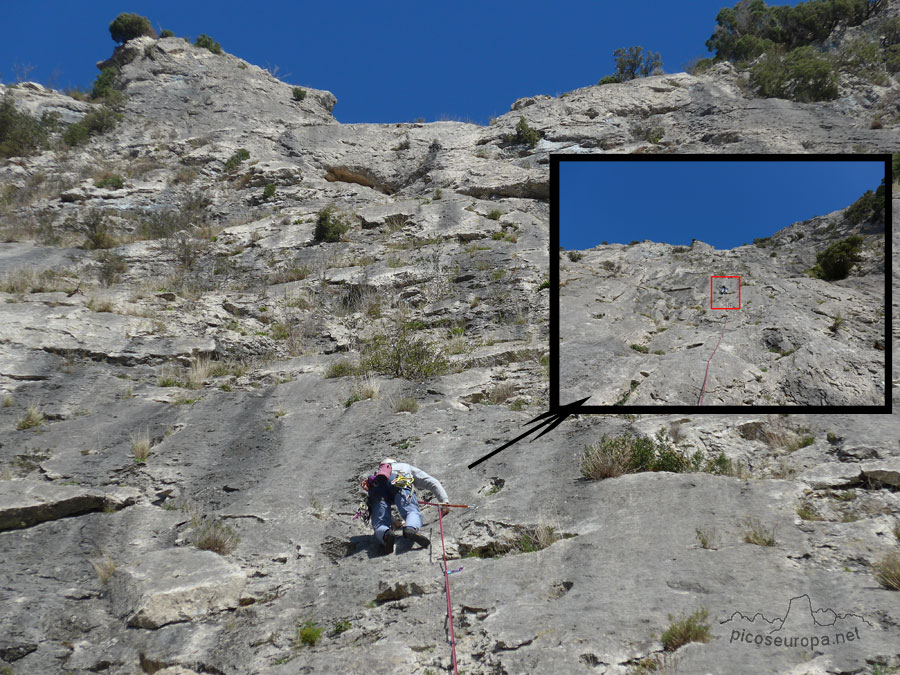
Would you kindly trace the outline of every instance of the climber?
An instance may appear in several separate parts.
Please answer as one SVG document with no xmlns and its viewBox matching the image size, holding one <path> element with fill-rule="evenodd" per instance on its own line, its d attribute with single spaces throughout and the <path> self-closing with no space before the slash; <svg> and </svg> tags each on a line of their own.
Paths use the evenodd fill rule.
<svg viewBox="0 0 900 675">
<path fill-rule="evenodd" d="M 727 286 L 723 284 L 720 288 L 720 292 L 719 290 L 720 295 L 723 295 L 728 293 L 728 291 Z"/>
<path fill-rule="evenodd" d="M 403 536 L 425 547 L 430 546 L 430 540 L 418 532 L 421 525 L 421 517 L 416 496 L 413 491 L 413 487 L 429 489 L 441 504 L 449 504 L 449 497 L 439 481 L 415 466 L 388 457 L 381 462 L 377 471 L 363 482 L 363 487 L 368 493 L 368 507 L 376 539 L 383 544 L 386 553 L 393 552 L 395 539 L 394 528 L 398 525 L 403 527 Z M 398 522 L 392 519 L 391 505 L 397 506 L 402 519 Z M 446 516 L 450 510 L 447 506 L 441 506 L 441 516 Z"/>
</svg>

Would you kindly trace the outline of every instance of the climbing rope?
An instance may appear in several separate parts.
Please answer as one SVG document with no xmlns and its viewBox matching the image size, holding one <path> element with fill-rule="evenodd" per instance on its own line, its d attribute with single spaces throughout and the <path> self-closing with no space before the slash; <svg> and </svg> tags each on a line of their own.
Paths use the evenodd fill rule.
<svg viewBox="0 0 900 675">
<path fill-rule="evenodd" d="M 450 639 L 452 658 L 452 662 L 454 675 L 458 675 L 455 637 L 452 613 L 452 608 L 450 592 L 449 575 L 453 573 L 461 571 L 462 567 L 452 571 L 448 571 L 447 566 L 447 561 L 442 520 L 443 515 L 441 506 L 461 508 L 469 508 L 465 505 L 459 505 L 441 504 L 425 502 L 420 502 L 420 505 L 438 506 L 439 521 L 443 558 L 443 563 L 442 568 L 445 578 L 445 589 L 447 601 L 447 608 L 450 633 Z"/>
<path fill-rule="evenodd" d="M 703 400 L 710 362 L 715 354 L 723 336 L 725 327 L 727 324 L 727 314 L 723 325 L 719 340 L 713 352 L 707 362 L 706 371 L 702 387 L 699 401 L 699 405 L 703 405 Z"/>
</svg>

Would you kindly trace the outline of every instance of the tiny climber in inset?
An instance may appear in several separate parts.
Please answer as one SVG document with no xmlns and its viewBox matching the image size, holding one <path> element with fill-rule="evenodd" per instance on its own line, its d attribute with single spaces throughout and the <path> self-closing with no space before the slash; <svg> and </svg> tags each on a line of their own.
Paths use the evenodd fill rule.
<svg viewBox="0 0 900 675">
<path fill-rule="evenodd" d="M 393 552 L 395 540 L 394 530 L 398 525 L 403 528 L 403 537 L 428 548 L 430 540 L 419 532 L 421 521 L 418 502 L 412 487 L 429 489 L 441 504 L 449 504 L 449 497 L 439 481 L 415 466 L 388 457 L 381 462 L 377 471 L 364 481 L 363 488 L 368 492 L 368 507 L 376 540 L 382 544 L 386 553 Z M 391 506 L 396 506 L 402 519 L 398 522 L 392 519 Z M 446 516 L 450 509 L 446 506 L 441 506 L 441 515 Z"/>
<path fill-rule="evenodd" d="M 721 295 L 728 294 L 728 289 L 726 285 L 722 284 L 719 290 L 719 294 Z"/>
</svg>

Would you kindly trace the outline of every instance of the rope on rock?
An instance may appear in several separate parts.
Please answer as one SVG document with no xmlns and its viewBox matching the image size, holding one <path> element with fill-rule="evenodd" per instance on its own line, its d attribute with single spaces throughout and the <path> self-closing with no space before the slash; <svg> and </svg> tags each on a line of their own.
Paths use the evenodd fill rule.
<svg viewBox="0 0 900 675">
<path fill-rule="evenodd" d="M 703 405 L 703 400 L 710 362 L 715 354 L 723 336 L 725 327 L 727 324 L 727 314 L 723 325 L 719 340 L 713 352 L 707 362 L 706 368 L 706 372 L 704 378 L 699 401 L 699 405 Z"/>
<path fill-rule="evenodd" d="M 438 511 L 443 557 L 443 564 L 442 568 L 445 578 L 445 589 L 447 600 L 447 608 L 450 631 L 450 639 L 452 658 L 452 662 L 454 675 L 458 675 L 455 634 L 453 624 L 451 598 L 450 593 L 449 575 L 462 569 L 461 566 L 458 570 L 448 571 L 442 519 L 443 515 L 441 506 L 445 506 L 459 508 L 469 508 L 465 505 L 456 505 L 420 502 L 420 505 L 435 506 L 439 507 Z"/>
</svg>

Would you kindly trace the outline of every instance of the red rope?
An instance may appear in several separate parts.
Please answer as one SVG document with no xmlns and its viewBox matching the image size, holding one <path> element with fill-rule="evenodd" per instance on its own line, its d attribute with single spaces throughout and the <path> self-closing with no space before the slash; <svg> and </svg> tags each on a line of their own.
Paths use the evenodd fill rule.
<svg viewBox="0 0 900 675">
<path fill-rule="evenodd" d="M 723 325 L 719 340 L 713 352 L 707 362 L 706 371 L 701 391 L 699 405 L 703 405 L 703 400 L 710 362 L 715 354 L 720 343 L 724 333 L 724 329 L 727 324 L 727 314 Z"/>
<path fill-rule="evenodd" d="M 438 507 L 439 522 L 442 546 L 443 560 L 443 569 L 445 577 L 445 588 L 447 600 L 447 608 L 450 631 L 450 641 L 452 652 L 452 662 L 454 675 L 458 675 L 455 637 L 452 614 L 452 609 L 450 592 L 449 575 L 447 568 L 447 562 L 442 522 L 443 510 L 440 504 L 421 502 L 422 505 L 433 505 Z M 463 508 L 467 508 L 466 506 L 458 505 L 452 505 Z"/>
<path fill-rule="evenodd" d="M 458 675 L 455 638 L 452 614 L 452 609 L 450 593 L 449 576 L 447 568 L 447 563 L 442 522 L 442 508 L 438 507 L 439 523 L 442 543 L 443 563 L 443 569 L 445 577 L 445 584 L 447 600 L 447 607 L 450 630 L 450 640 L 452 651 L 452 660 L 454 675 Z"/>
</svg>

